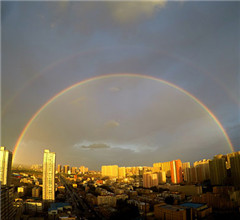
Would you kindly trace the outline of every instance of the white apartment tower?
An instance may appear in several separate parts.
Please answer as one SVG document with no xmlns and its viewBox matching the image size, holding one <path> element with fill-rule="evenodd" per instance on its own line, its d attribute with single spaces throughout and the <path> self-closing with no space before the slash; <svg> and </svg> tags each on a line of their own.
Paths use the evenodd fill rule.
<svg viewBox="0 0 240 220">
<path fill-rule="evenodd" d="M 55 199 L 55 153 L 48 150 L 44 150 L 43 167 L 43 200 L 50 202 L 53 202 Z"/>
<path fill-rule="evenodd" d="M 9 151 L 4 148 L 6 147 L 1 146 L 0 151 L 0 179 L 1 185 L 10 185 L 11 170 L 12 162 L 12 152 Z"/>
</svg>

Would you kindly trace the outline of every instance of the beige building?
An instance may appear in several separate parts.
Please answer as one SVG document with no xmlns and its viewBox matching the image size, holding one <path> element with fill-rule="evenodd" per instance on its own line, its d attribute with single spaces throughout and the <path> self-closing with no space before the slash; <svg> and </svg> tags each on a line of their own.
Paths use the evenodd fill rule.
<svg viewBox="0 0 240 220">
<path fill-rule="evenodd" d="M 126 168 L 124 167 L 119 167 L 118 174 L 119 174 L 119 178 L 125 178 L 126 176 Z"/>
<path fill-rule="evenodd" d="M 67 174 L 68 174 L 69 169 L 70 171 L 70 166 L 68 165 L 64 165 L 63 170 L 64 173 Z"/>
<path fill-rule="evenodd" d="M 118 177 L 118 165 L 108 165 L 106 166 L 102 166 L 101 168 L 102 176 L 114 177 Z"/>
<path fill-rule="evenodd" d="M 77 174 L 78 170 L 78 168 L 76 167 L 72 167 L 71 170 L 71 174 Z"/>
<path fill-rule="evenodd" d="M 62 167 L 59 163 L 57 167 L 57 172 L 60 173 L 62 172 Z"/>
<path fill-rule="evenodd" d="M 88 172 L 88 167 L 82 166 L 80 167 L 79 168 L 79 172 L 83 174 L 87 172 Z"/>
<path fill-rule="evenodd" d="M 158 175 L 157 173 L 146 173 L 144 174 L 143 175 L 143 187 L 148 188 L 155 186 L 157 186 L 159 182 Z"/>
<path fill-rule="evenodd" d="M 167 162 L 163 162 L 155 163 L 154 162 L 153 167 L 160 167 L 160 170 L 165 172 L 167 177 L 171 177 L 171 162 L 169 161 Z"/>
<path fill-rule="evenodd" d="M 227 175 L 226 162 L 226 157 L 225 157 L 222 155 L 215 155 L 213 159 L 209 161 L 210 176 L 211 184 L 214 185 L 224 185 L 226 180 Z"/>
<path fill-rule="evenodd" d="M 12 162 L 12 152 L 9 151 L 4 148 L 6 147 L 1 146 L 0 151 L 0 179 L 1 185 L 10 185 L 11 170 Z"/>
<path fill-rule="evenodd" d="M 55 153 L 48 150 L 44 150 L 43 167 L 43 190 L 42 192 L 43 196 L 43 200 L 48 201 L 50 202 L 55 200 L 55 158 Z"/>
<path fill-rule="evenodd" d="M 158 182 L 159 184 L 163 184 L 166 183 L 166 175 L 165 171 L 159 171 L 158 173 L 157 171 L 158 178 Z"/>
</svg>

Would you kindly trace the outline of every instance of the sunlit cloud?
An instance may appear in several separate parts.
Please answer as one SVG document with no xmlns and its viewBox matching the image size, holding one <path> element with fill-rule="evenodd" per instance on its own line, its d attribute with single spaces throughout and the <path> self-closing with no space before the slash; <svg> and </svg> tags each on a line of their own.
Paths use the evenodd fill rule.
<svg viewBox="0 0 240 220">
<path fill-rule="evenodd" d="M 119 126 L 120 125 L 119 122 L 118 122 L 114 120 L 111 120 L 105 123 L 105 127 L 110 128 L 114 128 Z"/>
<path fill-rule="evenodd" d="M 93 149 L 91 150 L 96 149 L 104 149 L 109 148 L 111 147 L 105 144 L 103 144 L 99 143 L 101 144 L 96 144 L 86 145 L 88 146 L 84 145 L 80 146 L 81 148 L 86 149 Z"/>
<path fill-rule="evenodd" d="M 110 10 L 112 16 L 115 21 L 121 24 L 125 24 L 135 22 L 139 20 L 152 17 L 157 12 L 166 5 L 167 0 L 154 0 L 156 1 L 144 2 L 126 2 L 113 5 L 109 6 Z"/>
</svg>

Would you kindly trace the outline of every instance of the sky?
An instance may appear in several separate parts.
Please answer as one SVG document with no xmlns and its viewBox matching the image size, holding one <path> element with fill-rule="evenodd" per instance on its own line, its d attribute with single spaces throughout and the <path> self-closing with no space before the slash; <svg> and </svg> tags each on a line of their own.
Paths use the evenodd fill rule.
<svg viewBox="0 0 240 220">
<path fill-rule="evenodd" d="M 132 166 L 143 165 L 150 166 L 155 162 L 179 159 L 192 162 L 205 158 L 211 159 L 214 155 L 230 153 L 231 150 L 220 127 L 203 107 L 204 105 L 216 116 L 228 135 L 235 150 L 240 151 L 240 108 L 239 27 L 240 18 L 238 2 L 168 2 L 164 1 L 144 2 L 73 2 L 69 1 L 57 2 L 9 2 L 1 2 L 1 145 L 12 151 L 29 120 L 35 116 L 20 142 L 15 155 L 14 163 L 27 164 L 38 164 L 42 162 L 44 148 L 56 152 L 57 163 L 75 166 L 85 165 L 92 169 L 100 169 L 101 165 L 116 164 L 120 166 Z M 76 86 L 50 101 L 36 116 L 37 111 L 53 97 L 76 83 Z M 202 104 L 197 103 L 193 96 L 197 98 Z M 93 78 L 83 83 L 78 83 Z"/>
</svg>

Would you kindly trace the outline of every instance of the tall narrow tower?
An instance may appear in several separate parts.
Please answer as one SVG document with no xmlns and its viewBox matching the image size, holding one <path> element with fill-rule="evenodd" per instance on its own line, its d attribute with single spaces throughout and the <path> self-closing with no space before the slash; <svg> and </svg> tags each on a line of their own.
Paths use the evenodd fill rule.
<svg viewBox="0 0 240 220">
<path fill-rule="evenodd" d="M 0 151 L 0 179 L 1 185 L 10 185 L 11 170 L 12 162 L 12 152 L 9 151 L 4 148 L 6 147 L 1 146 Z"/>
<path fill-rule="evenodd" d="M 48 150 L 44 150 L 43 167 L 43 200 L 50 202 L 53 202 L 55 199 L 55 153 Z"/>
</svg>

